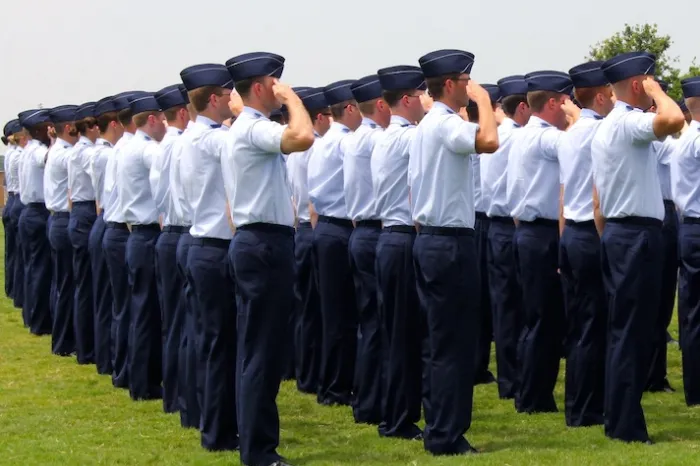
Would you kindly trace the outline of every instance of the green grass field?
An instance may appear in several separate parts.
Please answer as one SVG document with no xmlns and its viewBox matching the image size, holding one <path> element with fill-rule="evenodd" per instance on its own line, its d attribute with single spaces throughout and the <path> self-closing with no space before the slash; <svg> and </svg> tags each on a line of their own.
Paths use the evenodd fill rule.
<svg viewBox="0 0 700 466">
<path fill-rule="evenodd" d="M 678 393 L 648 395 L 643 398 L 650 434 L 657 443 L 653 446 L 624 444 L 605 439 L 601 428 L 572 429 L 565 427 L 563 414 L 523 415 L 515 413 L 512 403 L 498 399 L 495 385 L 476 387 L 473 426 L 467 437 L 482 452 L 481 456 L 434 458 L 424 452 L 421 443 L 380 439 L 374 427 L 355 425 L 349 408 L 328 408 L 317 405 L 313 397 L 298 393 L 292 383 L 283 384 L 278 400 L 281 414 L 281 445 L 279 451 L 294 465 L 370 464 L 375 465 L 596 465 L 696 465 L 700 451 L 700 410 L 685 407 L 681 390 L 680 353 L 675 345 L 669 349 L 670 381 Z M 74 359 L 50 355 L 50 337 L 34 337 L 23 327 L 20 313 L 3 294 L 0 300 L 0 465 L 238 465 L 238 454 L 210 454 L 200 447 L 198 431 L 181 429 L 178 415 L 164 415 L 160 401 L 132 403 L 126 391 L 113 389 L 109 377 L 96 375 L 94 366 L 78 366 Z M 558 406 L 563 410 L 563 385 L 560 378 L 557 390 Z"/>
</svg>

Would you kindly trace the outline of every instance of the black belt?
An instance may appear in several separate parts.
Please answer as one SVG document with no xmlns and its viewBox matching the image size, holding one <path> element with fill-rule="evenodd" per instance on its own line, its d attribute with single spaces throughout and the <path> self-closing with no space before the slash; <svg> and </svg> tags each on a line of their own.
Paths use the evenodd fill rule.
<svg viewBox="0 0 700 466">
<path fill-rule="evenodd" d="M 606 223 L 620 224 L 625 225 L 654 226 L 662 227 L 663 223 L 662 221 L 654 218 L 634 216 L 627 216 L 629 217 L 613 218 L 606 219 Z"/>
<path fill-rule="evenodd" d="M 126 223 L 112 222 L 106 222 L 106 227 L 120 230 L 124 230 L 128 231 L 128 227 Z"/>
<path fill-rule="evenodd" d="M 696 217 L 683 217 L 683 223 L 686 224 L 700 224 L 700 218 Z"/>
<path fill-rule="evenodd" d="M 510 224 L 514 226 L 514 223 L 512 218 L 511 217 L 501 216 L 493 216 L 488 218 L 491 220 L 489 221 L 493 222 Z"/>
<path fill-rule="evenodd" d="M 93 200 L 91 201 L 74 201 L 72 202 L 73 206 L 84 206 L 88 205 L 95 206 L 95 201 Z"/>
<path fill-rule="evenodd" d="M 229 248 L 231 240 L 217 238 L 205 237 L 201 237 L 199 238 L 193 238 L 192 245 L 209 246 L 227 249 Z"/>
<path fill-rule="evenodd" d="M 31 202 L 26 204 L 27 207 L 38 207 L 45 208 L 45 203 L 43 202 Z"/>
<path fill-rule="evenodd" d="M 433 235 L 446 236 L 474 236 L 474 229 L 470 228 L 460 227 L 445 227 L 425 226 L 421 225 L 418 229 L 419 234 Z"/>
<path fill-rule="evenodd" d="M 312 228 L 312 226 L 311 222 L 306 221 L 304 222 L 299 222 L 297 226 L 297 229 L 308 229 Z"/>
<path fill-rule="evenodd" d="M 160 225 L 156 223 L 153 224 L 144 224 L 132 225 L 131 230 L 134 231 L 156 231 L 161 232 Z"/>
<path fill-rule="evenodd" d="M 162 231 L 164 232 L 183 233 L 187 232 L 192 227 L 186 226 L 168 225 L 164 226 Z"/>
<path fill-rule="evenodd" d="M 481 212 L 477 211 L 476 213 L 475 211 L 475 218 L 481 220 L 487 220 L 488 218 L 485 212 Z"/>
<path fill-rule="evenodd" d="M 550 226 L 550 227 L 554 226 L 558 226 L 558 221 L 556 220 L 540 218 L 537 218 L 531 221 L 525 221 L 521 220 L 519 224 L 527 225 L 546 226 Z"/>
<path fill-rule="evenodd" d="M 353 228 L 352 220 L 347 219 L 343 219 L 339 218 L 320 215 L 317 221 L 324 223 L 328 223 L 344 227 Z"/>
<path fill-rule="evenodd" d="M 416 230 L 414 226 L 404 225 L 397 225 L 393 226 L 384 227 L 382 231 L 389 232 L 410 233 L 416 233 Z"/>
<path fill-rule="evenodd" d="M 367 227 L 378 228 L 382 228 L 382 221 L 380 220 L 359 220 L 361 221 L 356 221 L 355 225 L 356 229 L 358 227 Z"/>
<path fill-rule="evenodd" d="M 16 192 L 12 191 L 8 191 L 8 195 L 13 196 L 17 194 Z"/>
<path fill-rule="evenodd" d="M 571 220 L 567 219 L 565 220 L 565 224 L 566 226 L 579 227 L 595 227 L 595 223 L 594 220 L 591 220 L 578 222 Z"/>
<path fill-rule="evenodd" d="M 257 222 L 239 226 L 235 227 L 237 231 L 253 231 L 269 233 L 276 233 L 287 234 L 291 236 L 295 233 L 293 227 L 282 225 L 269 223 Z"/>
<path fill-rule="evenodd" d="M 60 211 L 62 212 L 53 212 L 50 214 L 54 217 L 59 218 L 66 218 L 70 216 L 70 212 L 64 212 Z"/>
</svg>

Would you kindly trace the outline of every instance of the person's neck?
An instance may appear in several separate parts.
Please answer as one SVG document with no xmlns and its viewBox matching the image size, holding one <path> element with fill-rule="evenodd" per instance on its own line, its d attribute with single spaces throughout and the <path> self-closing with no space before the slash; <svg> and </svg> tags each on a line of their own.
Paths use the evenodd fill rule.
<svg viewBox="0 0 700 466">
<path fill-rule="evenodd" d="M 252 101 L 249 99 L 242 99 L 243 101 L 244 106 L 251 108 L 261 113 L 267 117 L 269 118 L 270 114 L 270 113 L 261 103 L 256 101 Z"/>
<path fill-rule="evenodd" d="M 104 133 L 99 137 L 109 142 L 113 145 L 117 142 L 118 138 L 116 132 L 112 131 L 109 131 Z"/>
<path fill-rule="evenodd" d="M 215 109 L 208 108 L 203 111 L 199 112 L 198 115 L 200 115 L 209 119 L 217 123 L 217 124 L 221 124 L 224 120 L 225 119 L 220 118 L 218 114 L 213 110 Z"/>
<path fill-rule="evenodd" d="M 544 113 L 533 112 L 533 116 L 537 117 L 553 126 L 556 126 L 556 122 L 554 118 L 553 119 L 551 115 Z"/>
<path fill-rule="evenodd" d="M 322 124 L 318 123 L 317 123 L 315 124 L 314 125 L 314 131 L 321 136 L 322 136 L 326 133 L 327 129 L 327 127 L 324 128 Z"/>
<path fill-rule="evenodd" d="M 408 121 L 412 123 L 415 123 L 410 116 L 408 111 L 402 108 L 398 107 L 398 108 L 391 108 L 392 116 L 395 116 L 403 118 Z"/>
<path fill-rule="evenodd" d="M 94 136 L 90 134 L 80 134 L 80 137 L 84 137 L 89 140 L 94 144 L 97 138 Z"/>
<path fill-rule="evenodd" d="M 129 126 L 124 127 L 124 131 L 128 133 L 133 134 L 136 132 L 137 128 L 133 124 L 127 125 Z"/>
<path fill-rule="evenodd" d="M 354 125 L 349 122 L 349 119 L 345 118 L 338 118 L 333 120 L 336 122 L 348 128 L 353 131 L 354 131 L 361 125 Z"/>
<path fill-rule="evenodd" d="M 137 131 L 141 131 L 142 132 L 152 139 L 155 139 L 153 135 L 152 130 L 147 126 L 144 126 L 137 128 Z"/>
<path fill-rule="evenodd" d="M 439 99 L 435 100 L 445 105 L 456 113 L 459 113 L 461 106 L 455 102 L 454 102 L 450 99 L 444 98 Z"/>
<path fill-rule="evenodd" d="M 173 121 L 168 121 L 168 127 L 176 128 L 177 129 L 182 131 L 186 128 L 187 122 L 184 122 L 177 120 Z"/>
</svg>

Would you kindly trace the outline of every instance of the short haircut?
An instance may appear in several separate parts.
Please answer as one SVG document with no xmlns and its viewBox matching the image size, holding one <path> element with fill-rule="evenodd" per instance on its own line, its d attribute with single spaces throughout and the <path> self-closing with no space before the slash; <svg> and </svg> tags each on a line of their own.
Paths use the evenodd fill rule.
<svg viewBox="0 0 700 466">
<path fill-rule="evenodd" d="M 74 122 L 62 122 L 54 124 L 55 131 L 57 135 L 62 135 L 66 133 L 66 126 L 71 126 L 75 124 Z"/>
<path fill-rule="evenodd" d="M 142 112 L 137 114 L 133 116 L 133 121 L 136 127 L 139 128 L 146 125 L 150 116 L 156 116 L 161 112 L 153 111 Z"/>
<path fill-rule="evenodd" d="M 255 78 L 246 79 L 235 82 L 235 88 L 238 93 L 241 97 L 248 97 L 254 83 L 261 82 L 262 77 L 253 77 Z"/>
<path fill-rule="evenodd" d="M 180 110 L 184 109 L 187 107 L 184 105 L 180 105 L 168 109 L 163 112 L 165 117 L 168 122 L 175 121 Z"/>
<path fill-rule="evenodd" d="M 334 119 L 341 118 L 345 115 L 346 108 L 350 105 L 356 105 L 356 102 L 354 100 L 350 100 L 335 104 L 330 107 L 331 113 Z"/>
<path fill-rule="evenodd" d="M 80 134 L 85 135 L 88 129 L 92 129 L 97 123 L 96 118 L 92 117 L 88 117 L 75 122 L 76 127 Z"/>
<path fill-rule="evenodd" d="M 544 108 L 547 103 L 550 99 L 558 99 L 561 94 L 556 92 L 550 91 L 534 91 L 532 92 L 528 92 L 527 97 L 528 104 L 533 112 L 541 112 Z"/>
<path fill-rule="evenodd" d="M 426 80 L 428 90 L 430 94 L 433 99 L 439 99 L 443 97 L 445 83 L 449 80 L 456 80 L 460 78 L 460 73 L 455 73 L 436 77 L 428 78 Z"/>
<path fill-rule="evenodd" d="M 390 107 L 395 107 L 401 100 L 405 96 L 411 96 L 415 89 L 404 89 L 402 90 L 384 90 L 382 94 L 383 99 L 385 100 Z"/>
<path fill-rule="evenodd" d="M 188 92 L 189 99 L 196 112 L 204 112 L 209 104 L 209 99 L 211 95 L 222 96 L 223 94 L 223 88 L 216 86 L 204 86 Z"/>
<path fill-rule="evenodd" d="M 118 119 L 121 124 L 126 127 L 127 126 L 131 124 L 133 115 L 130 108 L 126 108 L 118 112 Z"/>
<path fill-rule="evenodd" d="M 376 104 L 378 100 L 379 99 L 374 99 L 360 103 L 358 103 L 358 107 L 361 113 L 365 115 L 373 115 L 376 110 Z"/>
<path fill-rule="evenodd" d="M 326 108 L 314 109 L 307 109 L 307 111 L 313 123 L 316 119 L 319 114 L 324 115 L 322 114 L 327 114 L 331 113 L 331 111 L 329 107 L 324 107 Z"/>
<path fill-rule="evenodd" d="M 528 103 L 526 94 L 516 94 L 505 97 L 501 100 L 501 107 L 506 115 L 511 116 L 515 115 L 515 113 L 520 104 L 523 103 L 527 104 Z"/>
<path fill-rule="evenodd" d="M 589 107 L 593 105 L 595 101 L 597 94 L 603 91 L 606 86 L 599 86 L 595 87 L 577 88 L 574 91 L 574 95 L 577 101 L 584 107 Z"/>
<path fill-rule="evenodd" d="M 114 111 L 115 112 L 107 112 L 103 114 L 98 116 L 96 120 L 100 133 L 105 133 L 107 130 L 111 122 L 118 122 L 119 120 L 118 116 L 118 112 Z"/>
</svg>

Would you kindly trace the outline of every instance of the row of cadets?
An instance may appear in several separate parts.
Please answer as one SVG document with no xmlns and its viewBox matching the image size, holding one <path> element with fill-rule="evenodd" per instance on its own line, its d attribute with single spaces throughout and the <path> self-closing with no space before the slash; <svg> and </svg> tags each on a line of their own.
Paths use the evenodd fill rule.
<svg viewBox="0 0 700 466">
<path fill-rule="evenodd" d="M 593 180 L 591 153 L 591 143 L 601 121 L 613 108 L 612 90 L 602 70 L 600 61 L 592 61 L 574 67 L 568 71 L 574 86 L 575 98 L 582 108 L 579 119 L 569 128 L 559 147 L 560 178 L 563 190 L 559 265 L 566 302 L 565 351 L 566 360 L 565 383 L 565 418 L 567 426 L 587 426 L 603 424 L 604 416 L 605 359 L 607 318 L 607 301 L 602 278 L 599 234 L 594 223 Z"/>
<path fill-rule="evenodd" d="M 24 263 L 22 239 L 18 231 L 19 218 L 24 206 L 20 198 L 20 181 L 19 170 L 20 162 L 27 140 L 19 120 L 15 119 L 7 123 L 4 129 L 4 135 L 8 140 L 10 148 L 6 154 L 6 185 L 9 196 L 8 202 L 3 212 L 7 219 L 7 226 L 5 235 L 6 247 L 6 291 L 13 300 L 14 307 L 23 308 L 24 296 Z"/>
<path fill-rule="evenodd" d="M 381 327 L 377 303 L 377 281 L 375 271 L 376 248 L 382 225 L 377 216 L 374 202 L 370 164 L 373 149 L 389 123 L 391 115 L 389 107 L 382 97 L 382 89 L 377 75 L 370 75 L 355 81 L 350 88 L 362 117 L 361 125 L 349 136 L 343 160 L 343 190 L 348 218 L 352 221 L 354 228 L 349 239 L 348 250 L 351 271 L 355 289 L 356 313 L 358 322 L 356 367 L 353 388 L 353 413 L 355 422 L 379 425 L 382 419 L 381 395 L 382 379 L 382 348 Z"/>
<path fill-rule="evenodd" d="M 166 133 L 152 157 L 149 178 L 151 193 L 161 220 L 162 230 L 155 245 L 155 270 L 162 321 L 162 353 L 163 409 L 167 414 L 179 411 L 178 389 L 179 383 L 178 377 L 180 360 L 180 349 L 186 312 L 185 307 L 186 301 L 183 296 L 184 286 L 182 276 L 177 272 L 177 248 L 181 235 L 188 227 L 178 221 L 172 206 L 170 187 L 170 168 L 174 143 L 182 133 L 190 119 L 187 107 L 186 93 L 182 84 L 174 84 L 156 92 L 155 97 L 163 113 L 167 126 Z"/>
<path fill-rule="evenodd" d="M 319 294 L 317 285 L 318 279 L 315 269 L 312 249 L 314 232 L 313 227 L 317 225 L 317 215 L 310 202 L 307 179 L 309 160 L 312 149 L 301 152 L 291 153 L 287 159 L 287 169 L 292 190 L 293 203 L 296 209 L 297 226 L 295 236 L 295 293 L 297 310 L 296 357 L 296 383 L 299 391 L 316 395 L 318 391 L 322 352 L 322 324 Z M 311 118 L 314 128 L 315 143 L 329 131 L 331 123 L 331 115 L 329 106 L 322 88 L 310 88 L 297 92 Z"/>
<path fill-rule="evenodd" d="M 310 199 L 318 216 L 318 222 L 313 233 L 313 254 L 315 258 L 321 308 L 322 336 L 321 362 L 317 395 L 318 402 L 324 405 L 351 405 L 357 343 L 357 325 L 356 303 L 348 252 L 350 238 L 354 227 L 348 216 L 343 190 L 344 176 L 343 171 L 344 157 L 349 148 L 350 134 L 360 126 L 362 117 L 351 89 L 354 80 L 342 80 L 324 87 L 324 94 L 332 113 L 333 121 L 328 132 L 313 145 L 308 164 L 308 186 Z"/>
<path fill-rule="evenodd" d="M 489 223 L 487 246 L 487 278 L 489 285 L 491 298 L 497 371 L 498 394 L 501 399 L 515 399 L 518 392 L 518 363 L 517 353 L 518 343 L 524 320 L 521 314 L 522 304 L 522 294 L 519 283 L 514 250 L 515 224 L 511 215 L 512 208 L 507 194 L 509 157 L 514 144 L 516 131 L 527 123 L 531 114 L 527 99 L 528 85 L 524 75 L 515 75 L 502 78 L 497 82 L 504 118 L 498 127 L 499 149 L 492 154 L 480 154 L 481 188 Z"/>
<path fill-rule="evenodd" d="M 650 443 L 640 399 L 648 378 L 655 328 L 659 311 L 663 260 L 662 225 L 665 214 L 657 166 L 657 155 L 650 143 L 682 130 L 685 121 L 682 111 L 653 78 L 655 67 L 655 55 L 643 52 L 631 52 L 614 57 L 601 65 L 606 78 L 612 84 L 616 99 L 614 108 L 600 124 L 593 139 L 591 150 L 594 184 L 599 200 L 598 223 L 605 224 L 601 239 L 601 256 L 603 279 L 609 304 L 604 407 L 606 436 L 616 439 Z M 656 114 L 641 111 L 650 107 L 656 103 Z"/>
<path fill-rule="evenodd" d="M 419 63 L 427 81 L 428 89 L 435 101 L 431 109 L 418 125 L 409 149 L 410 155 L 408 172 L 413 220 L 419 231 L 414 246 L 414 260 L 419 303 L 427 318 L 429 354 L 427 360 L 427 375 L 430 391 L 425 408 L 426 426 L 424 434 L 425 449 L 434 454 L 467 454 L 476 451 L 464 437 L 471 423 L 476 346 L 481 316 L 479 276 L 473 227 L 475 223 L 472 166 L 469 156 L 474 153 L 491 153 L 498 149 L 497 125 L 488 92 L 469 78 L 474 59 L 474 54 L 457 50 L 440 50 L 421 57 Z M 471 99 L 477 103 L 480 116 L 478 125 L 463 120 L 457 113 Z"/>
<path fill-rule="evenodd" d="M 419 307 L 413 261 L 413 247 L 417 233 L 412 221 L 408 181 L 409 147 L 416 130 L 416 125 L 425 114 L 420 98 L 426 88 L 424 76 L 420 68 L 415 66 L 396 66 L 378 70 L 378 75 L 384 101 L 391 111 L 389 125 L 375 144 L 371 157 L 372 191 L 376 213 L 383 227 L 377 241 L 375 269 L 378 292 L 378 305 L 384 361 L 380 434 L 384 436 L 420 440 L 422 433 L 417 424 L 421 417 L 422 381 L 422 342 L 425 338 L 425 319 Z"/>
<path fill-rule="evenodd" d="M 251 465 L 285 465 L 276 451 L 279 441 L 279 418 L 276 401 L 282 374 L 282 353 L 289 317 L 293 310 L 294 264 L 294 212 L 283 154 L 308 150 L 314 142 L 313 128 L 308 112 L 292 89 L 278 81 L 284 67 L 284 57 L 268 53 L 250 53 L 227 60 L 227 66 L 244 105 L 242 112 L 233 123 L 226 137 L 222 160 L 224 181 L 230 205 L 230 213 L 236 232 L 229 250 L 229 263 L 233 271 L 238 309 L 238 351 L 236 367 L 236 398 L 240 439 L 241 463 Z M 287 105 L 290 121 L 286 127 L 270 121 L 267 116 L 281 104 Z"/>
<path fill-rule="evenodd" d="M 69 209 L 68 235 L 73 251 L 72 276 L 73 295 L 72 299 L 73 307 L 74 336 L 75 340 L 77 360 L 79 364 L 96 364 L 96 345 L 104 343 L 96 339 L 95 328 L 94 290 L 89 245 L 89 237 L 96 218 L 95 192 L 90 175 L 90 165 L 94 152 L 94 145 L 99 133 L 95 112 L 96 103 L 89 102 L 77 107 L 75 117 L 75 128 L 78 134 L 78 139 L 73 148 L 68 154 L 67 166 Z M 106 361 L 102 359 L 101 364 L 103 368 Z"/>
<path fill-rule="evenodd" d="M 26 110 L 18 114 L 20 123 L 27 131 L 27 142 L 20 159 L 19 173 L 20 181 L 20 199 L 24 207 L 19 218 L 18 233 L 21 237 L 24 260 L 24 295 L 23 318 L 26 325 L 34 335 L 47 335 L 52 333 L 51 295 L 47 292 L 51 287 L 52 266 L 51 257 L 51 248 L 47 234 L 48 211 L 45 204 L 44 189 L 44 173 L 50 141 L 48 130 L 52 124 L 48 109 Z"/>
<path fill-rule="evenodd" d="M 683 377 L 685 400 L 689 406 L 700 405 L 700 365 L 697 356 L 700 345 L 700 260 L 698 247 L 700 240 L 700 77 L 685 78 L 681 83 L 683 94 L 692 118 L 687 129 L 680 137 L 671 161 L 671 173 L 674 199 L 682 219 L 679 231 L 679 251 L 680 261 L 678 303 L 678 318 L 680 322 L 682 337 L 679 342 L 682 350 Z"/>
<path fill-rule="evenodd" d="M 236 325 L 237 311 L 228 257 L 228 250 L 232 236 L 221 162 L 222 145 L 226 132 L 221 123 L 233 115 L 229 107 L 233 82 L 225 66 L 214 64 L 203 64 L 186 68 L 180 74 L 192 105 L 197 114 L 195 122 L 181 137 L 179 179 L 186 208 L 191 210 L 191 244 L 186 254 L 186 269 L 188 285 L 194 297 L 194 345 L 188 345 L 188 351 L 193 351 L 197 360 L 192 370 L 188 370 L 189 384 L 196 387 L 198 405 L 202 412 L 199 419 L 189 412 L 188 424 L 200 429 L 202 446 L 209 450 L 235 450 L 239 448 L 237 415 L 235 366 L 237 350 Z M 190 241 L 184 235 L 180 241 Z"/>
</svg>

